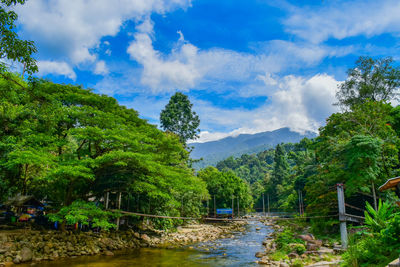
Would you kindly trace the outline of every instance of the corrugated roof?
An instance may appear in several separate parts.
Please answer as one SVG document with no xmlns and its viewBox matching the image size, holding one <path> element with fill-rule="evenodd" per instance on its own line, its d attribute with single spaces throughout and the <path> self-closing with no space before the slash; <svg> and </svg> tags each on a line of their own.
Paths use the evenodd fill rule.
<svg viewBox="0 0 400 267">
<path fill-rule="evenodd" d="M 396 178 L 392 178 L 386 181 L 383 185 L 379 187 L 379 191 L 383 191 L 388 189 L 396 187 L 396 185 L 400 183 L 400 177 L 394 177 Z"/>
</svg>

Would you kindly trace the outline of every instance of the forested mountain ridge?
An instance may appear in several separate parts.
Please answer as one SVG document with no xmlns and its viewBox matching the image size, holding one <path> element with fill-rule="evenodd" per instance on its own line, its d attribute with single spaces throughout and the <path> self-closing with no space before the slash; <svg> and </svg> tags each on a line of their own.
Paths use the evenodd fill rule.
<svg viewBox="0 0 400 267">
<path fill-rule="evenodd" d="M 200 143 L 191 143 L 190 146 L 194 148 L 190 155 L 194 159 L 198 159 L 203 158 L 203 160 L 197 163 L 195 167 L 202 167 L 210 165 L 216 165 L 216 163 L 230 156 L 239 157 L 244 154 L 249 154 L 261 152 L 274 147 L 278 144 L 283 143 L 294 143 L 298 142 L 305 137 L 309 138 L 313 138 L 317 135 L 312 132 L 308 132 L 302 134 L 292 131 L 288 128 L 281 128 L 281 129 L 253 134 L 241 134 L 235 137 L 228 137 L 215 141 Z"/>
</svg>

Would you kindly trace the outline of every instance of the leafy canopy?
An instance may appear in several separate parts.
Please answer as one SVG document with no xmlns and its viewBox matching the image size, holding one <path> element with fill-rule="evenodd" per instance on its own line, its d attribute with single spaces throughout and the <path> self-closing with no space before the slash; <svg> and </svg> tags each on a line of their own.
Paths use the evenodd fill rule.
<svg viewBox="0 0 400 267">
<path fill-rule="evenodd" d="M 19 62 L 25 64 L 24 68 L 30 75 L 38 70 L 35 59 L 31 55 L 37 52 L 37 50 L 32 41 L 21 40 L 15 30 L 16 30 L 15 22 L 18 17 L 16 13 L 10 8 L 18 4 L 23 4 L 27 1 L 23 0 L 0 0 L 0 32 L 1 36 L 0 41 L 0 58 L 2 62 L 0 62 L 0 72 L 4 73 L 7 69 L 7 66 L 4 60 L 18 61 Z"/>
<path fill-rule="evenodd" d="M 344 107 L 351 108 L 362 103 L 368 99 L 374 101 L 387 101 L 397 97 L 400 84 L 400 71 L 399 67 L 395 66 L 392 58 L 389 57 L 380 59 L 374 59 L 370 57 L 360 57 L 356 62 L 356 66 L 353 68 L 348 70 L 348 77 L 346 81 L 339 86 L 339 90 L 337 93 L 338 104 Z"/>
<path fill-rule="evenodd" d="M 171 97 L 169 102 L 161 112 L 160 117 L 161 127 L 165 130 L 173 133 L 179 136 L 181 142 L 184 144 L 190 139 L 194 139 L 198 138 L 200 120 L 197 114 L 192 109 L 193 104 L 191 104 L 187 96 L 182 93 L 178 92 Z"/>
</svg>

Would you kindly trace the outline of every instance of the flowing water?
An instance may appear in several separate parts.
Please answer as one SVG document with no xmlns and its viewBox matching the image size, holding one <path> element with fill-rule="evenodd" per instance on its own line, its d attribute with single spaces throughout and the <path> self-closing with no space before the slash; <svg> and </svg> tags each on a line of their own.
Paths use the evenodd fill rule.
<svg viewBox="0 0 400 267">
<path fill-rule="evenodd" d="M 130 266 L 188 266 L 192 267 L 203 266 L 257 266 L 255 257 L 255 253 L 262 250 L 262 242 L 268 234 L 272 232 L 271 228 L 259 222 L 253 221 L 248 224 L 245 232 L 234 232 L 235 237 L 200 243 L 180 249 L 168 249 L 142 248 L 123 253 L 113 256 L 85 256 L 50 262 L 41 262 L 34 266 L 53 267 L 57 266 L 80 267 L 99 267 Z M 255 229 L 262 228 L 259 230 Z"/>
</svg>

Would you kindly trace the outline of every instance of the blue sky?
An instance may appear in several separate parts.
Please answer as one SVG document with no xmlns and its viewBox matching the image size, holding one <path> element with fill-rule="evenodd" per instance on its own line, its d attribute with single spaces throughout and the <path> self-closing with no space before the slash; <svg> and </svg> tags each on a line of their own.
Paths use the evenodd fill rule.
<svg viewBox="0 0 400 267">
<path fill-rule="evenodd" d="M 333 105 L 338 84 L 346 78 L 346 70 L 354 65 L 355 60 L 361 55 L 377 57 L 392 56 L 396 61 L 399 56 L 400 12 L 400 2 L 395 0 L 381 1 L 336 1 L 196 0 L 29 0 L 25 5 L 17 8 L 19 19 L 19 34 L 24 38 L 35 41 L 38 50 L 39 76 L 48 78 L 56 82 L 77 84 L 114 97 L 122 104 L 138 110 L 141 117 L 157 125 L 160 112 L 176 90 L 188 94 L 201 120 L 201 141 L 213 140 L 227 136 L 243 133 L 253 133 L 287 127 L 299 132 L 318 130 L 328 116 L 338 109 Z"/>
</svg>

